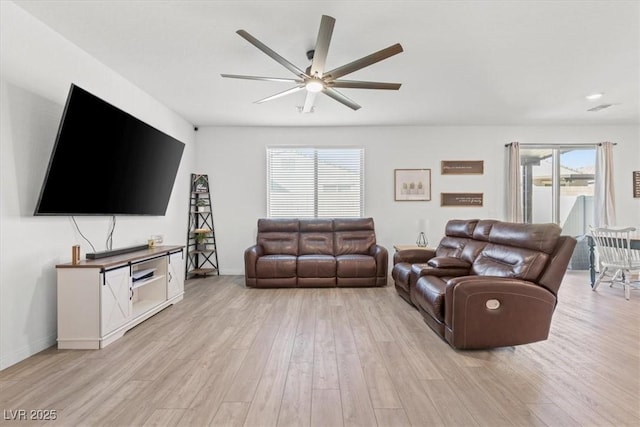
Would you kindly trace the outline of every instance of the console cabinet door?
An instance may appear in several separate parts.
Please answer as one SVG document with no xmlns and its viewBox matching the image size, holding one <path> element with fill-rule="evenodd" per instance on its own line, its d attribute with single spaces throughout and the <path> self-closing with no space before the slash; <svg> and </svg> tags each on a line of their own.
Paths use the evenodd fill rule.
<svg viewBox="0 0 640 427">
<path fill-rule="evenodd" d="M 131 283 L 130 268 L 127 266 L 121 268 L 115 269 L 101 274 L 100 294 L 101 298 L 100 308 L 101 312 L 101 336 L 104 336 L 125 324 L 129 319 L 131 315 Z"/>
<path fill-rule="evenodd" d="M 170 254 L 168 261 L 168 280 L 167 284 L 168 288 L 168 300 L 184 292 L 184 262 L 182 252 Z"/>
</svg>

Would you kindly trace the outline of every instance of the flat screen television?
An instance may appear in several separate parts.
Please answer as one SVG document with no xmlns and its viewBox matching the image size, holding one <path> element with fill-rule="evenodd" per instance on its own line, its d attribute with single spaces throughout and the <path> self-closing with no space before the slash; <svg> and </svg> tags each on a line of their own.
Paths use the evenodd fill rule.
<svg viewBox="0 0 640 427">
<path fill-rule="evenodd" d="M 70 89 L 49 163 L 34 215 L 165 215 L 184 148 L 183 143 L 73 84 Z"/>
</svg>

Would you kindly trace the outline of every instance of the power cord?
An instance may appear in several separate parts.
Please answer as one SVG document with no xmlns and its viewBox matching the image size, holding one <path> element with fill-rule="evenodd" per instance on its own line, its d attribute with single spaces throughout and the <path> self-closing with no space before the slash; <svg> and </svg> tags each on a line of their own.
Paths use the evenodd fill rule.
<svg viewBox="0 0 640 427">
<path fill-rule="evenodd" d="M 71 216 L 71 218 L 74 224 L 77 231 L 80 235 L 91 247 L 94 253 L 96 250 L 92 243 L 84 236 L 80 230 L 78 225 L 76 221 L 74 216 Z"/>
<path fill-rule="evenodd" d="M 114 215 L 111 220 L 111 227 L 109 232 L 107 236 L 107 239 L 105 245 L 107 250 L 112 250 L 113 242 L 113 234 L 115 229 L 116 223 L 116 216 Z"/>
</svg>

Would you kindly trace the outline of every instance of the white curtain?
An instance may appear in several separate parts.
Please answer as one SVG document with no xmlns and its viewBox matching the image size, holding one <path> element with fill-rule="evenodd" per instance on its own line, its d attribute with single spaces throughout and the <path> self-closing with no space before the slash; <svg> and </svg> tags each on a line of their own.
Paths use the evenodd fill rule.
<svg viewBox="0 0 640 427">
<path fill-rule="evenodd" d="M 508 145 L 507 180 L 507 219 L 511 222 L 523 222 L 522 196 L 520 164 L 520 157 L 519 142 L 513 142 Z"/>
<path fill-rule="evenodd" d="M 613 142 L 605 142 L 598 145 L 596 152 L 595 185 L 594 192 L 594 225 L 597 227 L 616 225 L 615 203 L 613 175 Z"/>
</svg>

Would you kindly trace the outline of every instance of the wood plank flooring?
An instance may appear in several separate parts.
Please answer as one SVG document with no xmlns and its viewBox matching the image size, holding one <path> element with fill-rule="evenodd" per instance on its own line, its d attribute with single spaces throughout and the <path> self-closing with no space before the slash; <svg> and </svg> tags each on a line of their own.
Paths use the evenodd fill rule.
<svg viewBox="0 0 640 427">
<path fill-rule="evenodd" d="M 222 276 L 187 281 L 184 301 L 157 314 L 102 350 L 89 351 L 48 349 L 0 372 L 0 405 L 3 425 L 118 426 L 563 426 L 640 426 L 640 291 L 626 301 L 621 290 L 604 286 L 592 293 L 586 272 L 568 272 L 562 285 L 549 340 L 529 345 L 483 351 L 455 351 L 429 329 L 417 311 L 397 296 L 391 282 L 386 288 L 344 289 L 246 289 L 241 276 Z M 54 410 L 56 421 L 11 421 L 18 410 Z"/>
</svg>

